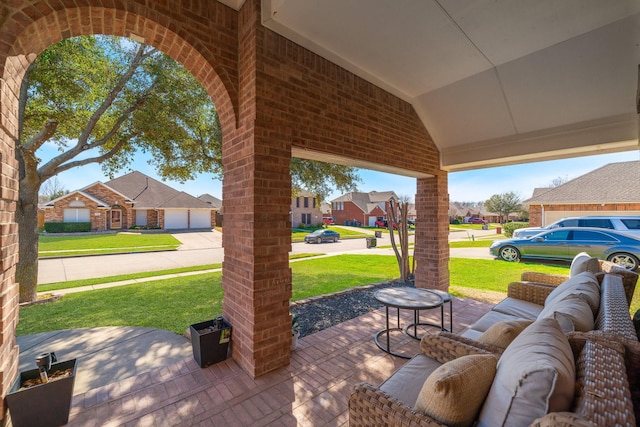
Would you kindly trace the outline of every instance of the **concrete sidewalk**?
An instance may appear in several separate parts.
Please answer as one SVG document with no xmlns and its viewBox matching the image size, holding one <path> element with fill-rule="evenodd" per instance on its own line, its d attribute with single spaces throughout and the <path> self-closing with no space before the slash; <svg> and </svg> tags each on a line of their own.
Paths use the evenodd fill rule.
<svg viewBox="0 0 640 427">
<path fill-rule="evenodd" d="M 19 359 L 19 371 L 35 369 L 35 358 L 40 353 L 54 351 L 59 361 L 77 358 L 77 371 L 74 389 L 74 395 L 117 381 L 144 373 L 160 367 L 167 366 L 192 357 L 191 342 L 185 337 L 169 331 L 151 328 L 133 327 L 102 327 L 100 328 L 85 328 L 64 330 L 17 337 L 16 341 L 20 348 Z"/>
</svg>

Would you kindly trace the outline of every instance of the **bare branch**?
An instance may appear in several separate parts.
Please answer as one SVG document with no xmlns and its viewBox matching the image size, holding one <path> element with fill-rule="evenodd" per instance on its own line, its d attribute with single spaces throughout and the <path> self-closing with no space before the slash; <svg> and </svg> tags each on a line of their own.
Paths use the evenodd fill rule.
<svg viewBox="0 0 640 427">
<path fill-rule="evenodd" d="M 56 167 L 54 171 L 48 176 L 46 178 L 42 175 L 43 180 L 51 176 L 56 175 L 67 170 L 77 167 L 92 163 L 100 163 L 112 157 L 128 142 L 130 138 L 121 138 L 116 145 L 107 152 L 99 156 L 71 162 Z"/>
<path fill-rule="evenodd" d="M 45 124 L 43 128 L 39 133 L 32 137 L 30 141 L 21 145 L 21 149 L 26 152 L 31 152 L 35 153 L 40 147 L 54 135 L 59 124 L 58 120 L 48 120 Z"/>
<path fill-rule="evenodd" d="M 102 116 L 114 102 L 118 95 L 124 88 L 126 84 L 131 78 L 138 67 L 147 56 L 151 54 L 152 50 L 147 54 L 144 53 L 146 45 L 141 45 L 136 54 L 128 69 L 120 78 L 114 87 L 106 97 L 104 101 L 92 115 L 89 119 L 87 125 L 83 130 L 78 139 L 78 146 L 85 145 L 97 123 Z"/>
</svg>

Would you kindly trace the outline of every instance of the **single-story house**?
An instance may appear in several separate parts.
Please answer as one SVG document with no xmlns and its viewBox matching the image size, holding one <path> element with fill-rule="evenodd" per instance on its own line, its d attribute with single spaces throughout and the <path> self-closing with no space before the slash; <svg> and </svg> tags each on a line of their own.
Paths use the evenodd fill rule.
<svg viewBox="0 0 640 427">
<path fill-rule="evenodd" d="M 105 183 L 97 182 L 48 202 L 42 206 L 45 222 L 91 222 L 91 230 L 112 230 L 127 229 L 132 227 L 170 229 L 211 229 L 215 223 L 215 209 L 207 203 L 182 191 L 177 190 L 138 171 L 134 171 Z"/>
<path fill-rule="evenodd" d="M 530 226 L 542 226 L 550 224 L 565 217 L 592 215 L 640 215 L 640 161 L 631 161 L 608 164 L 556 187 L 535 189 L 531 198 L 526 200 L 522 203 L 529 206 Z"/>
<path fill-rule="evenodd" d="M 358 192 L 351 192 L 332 200 L 332 215 L 336 223 L 347 225 L 358 224 L 366 226 L 374 226 L 376 221 L 385 219 L 388 204 L 391 199 L 398 201 L 398 196 L 392 191 L 387 191 L 381 192 L 373 191 L 368 193 Z"/>
</svg>

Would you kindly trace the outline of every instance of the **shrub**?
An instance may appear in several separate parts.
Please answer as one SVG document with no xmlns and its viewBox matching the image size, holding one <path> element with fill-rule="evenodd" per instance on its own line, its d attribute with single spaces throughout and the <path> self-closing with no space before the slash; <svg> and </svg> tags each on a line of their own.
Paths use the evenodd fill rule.
<svg viewBox="0 0 640 427">
<path fill-rule="evenodd" d="M 513 232 L 517 229 L 522 228 L 529 227 L 529 223 L 525 222 L 510 222 L 503 224 L 503 234 L 507 237 L 511 238 L 513 236 Z"/>
<path fill-rule="evenodd" d="M 71 223 L 57 222 L 46 222 L 44 226 L 45 231 L 49 233 L 64 233 L 83 232 L 87 232 L 91 231 L 91 222 L 75 222 Z"/>
</svg>

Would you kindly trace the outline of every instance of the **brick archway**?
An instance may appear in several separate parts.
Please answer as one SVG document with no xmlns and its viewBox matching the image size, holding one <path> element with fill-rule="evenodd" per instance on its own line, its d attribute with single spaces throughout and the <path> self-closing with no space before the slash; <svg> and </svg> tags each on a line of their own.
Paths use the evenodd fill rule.
<svg viewBox="0 0 640 427">
<path fill-rule="evenodd" d="M 97 33 L 139 37 L 172 56 L 192 72 L 215 101 L 223 129 L 223 193 L 225 216 L 223 286 L 225 294 L 222 312 L 233 326 L 233 359 L 255 377 L 287 365 L 290 359 L 290 323 L 291 273 L 288 256 L 291 246 L 289 209 L 291 198 L 290 162 L 292 155 L 418 177 L 416 207 L 418 214 L 415 251 L 417 261 L 416 286 L 445 289 L 448 285 L 448 216 L 447 174 L 440 169 L 438 149 L 411 105 L 261 25 L 261 0 L 246 0 L 237 12 L 213 0 L 192 0 L 188 2 L 142 2 L 138 0 L 75 0 L 73 8 L 54 0 L 10 0 L 0 5 L 0 239 L 1 287 L 0 384 L 5 394 L 17 371 L 17 352 L 14 335 L 18 317 L 18 287 L 14 280 L 18 244 L 15 213 L 18 179 L 13 147 L 17 134 L 17 107 L 20 82 L 28 64 L 47 46 L 67 37 Z"/>
<path fill-rule="evenodd" d="M 116 3 L 124 8 L 117 9 L 112 1 L 91 1 L 92 6 L 67 8 L 61 5 L 54 11 L 44 2 L 22 9 L 0 25 L 0 128 L 1 191 L 0 196 L 0 244 L 2 251 L 0 262 L 2 267 L 0 275 L 1 293 L 0 317 L 2 326 L 0 337 L 0 389 L 4 397 L 16 374 L 18 363 L 18 349 L 15 342 L 15 331 L 18 320 L 18 285 L 15 281 L 15 266 L 17 262 L 18 229 L 15 218 L 18 183 L 17 162 L 14 155 L 14 143 L 17 139 L 18 122 L 17 117 L 19 89 L 26 70 L 36 57 L 49 46 L 67 38 L 84 35 L 104 34 L 135 38 L 164 52 L 182 64 L 201 83 L 216 105 L 225 139 L 236 134 L 238 101 L 236 77 L 237 47 L 235 43 L 237 35 L 237 13 L 216 2 L 200 3 L 200 9 L 192 13 L 213 17 L 218 24 L 213 32 L 210 24 L 200 26 L 200 31 L 191 23 L 180 26 L 145 7 L 126 2 Z M 0 400 L 0 419 L 3 411 Z M 226 41 L 221 43 L 216 38 Z"/>
</svg>

